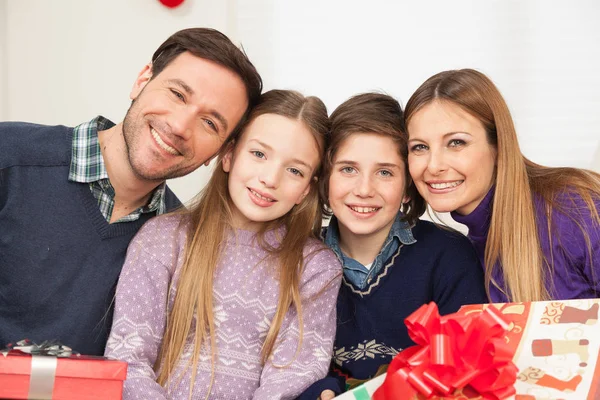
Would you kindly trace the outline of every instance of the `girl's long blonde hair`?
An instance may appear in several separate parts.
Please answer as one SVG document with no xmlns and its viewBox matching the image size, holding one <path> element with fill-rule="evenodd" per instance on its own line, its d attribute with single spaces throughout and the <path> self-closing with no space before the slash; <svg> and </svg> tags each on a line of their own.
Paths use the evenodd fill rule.
<svg viewBox="0 0 600 400">
<path fill-rule="evenodd" d="M 193 334 L 193 355 L 186 367 L 191 369 L 190 397 L 192 392 L 200 353 L 203 348 L 210 351 L 214 371 L 215 345 L 215 330 L 213 310 L 213 279 L 227 233 L 232 230 L 232 204 L 227 185 L 228 178 L 221 165 L 222 152 L 211 178 L 193 206 L 185 212 L 189 226 L 183 264 L 180 270 L 173 307 L 168 316 L 164 336 L 155 368 L 158 372 L 157 383 L 167 387 L 186 346 L 188 336 Z M 283 320 L 290 307 L 294 306 L 300 321 L 300 341 L 302 336 L 302 317 L 299 287 L 300 276 L 304 266 L 303 249 L 310 236 L 318 239 L 321 227 L 321 204 L 318 193 L 316 179 L 311 179 L 311 190 L 300 204 L 293 207 L 291 211 L 276 220 L 265 223 L 257 234 L 258 242 L 279 265 L 276 277 L 280 284 L 278 306 L 261 351 L 261 361 L 263 365 L 272 353 Z M 317 142 L 321 160 L 324 150 L 326 136 L 329 130 L 329 121 L 326 108 L 322 101 L 315 97 L 305 97 L 296 91 L 274 90 L 262 94 L 258 104 L 251 112 L 241 134 L 252 121 L 262 114 L 275 114 L 303 122 Z M 285 233 L 278 247 L 269 246 L 264 238 L 266 232 L 283 226 Z M 319 174 L 320 166 L 314 172 L 314 178 Z M 211 373 L 211 385 L 215 374 Z M 191 328 L 195 320 L 195 329 Z"/>
<path fill-rule="evenodd" d="M 443 71 L 431 77 L 418 88 L 406 105 L 405 118 L 407 125 L 414 114 L 426 105 L 436 100 L 457 105 L 480 121 L 486 131 L 488 142 L 497 150 L 497 161 L 495 175 L 495 191 L 491 221 L 485 252 L 485 278 L 486 288 L 489 297 L 490 285 L 494 285 L 506 295 L 510 301 L 534 301 L 550 299 L 553 286 L 553 254 L 542 254 L 538 229 L 545 229 L 551 241 L 556 228 L 552 222 L 552 214 L 556 211 L 568 216 L 579 226 L 585 239 L 590 257 L 592 253 L 589 236 L 577 216 L 581 217 L 583 210 L 573 213 L 564 200 L 565 194 L 572 203 L 577 196 L 583 199 L 596 224 L 600 224 L 600 218 L 595 203 L 600 200 L 600 175 L 591 171 L 573 168 L 552 168 L 539 165 L 525 158 L 521 152 L 510 111 L 500 92 L 491 80 L 481 73 L 471 69 Z M 544 227 L 536 225 L 536 212 L 533 199 L 537 194 L 544 203 L 548 223 Z M 501 265 L 504 282 L 503 288 L 492 279 L 492 272 L 497 262 Z"/>
</svg>

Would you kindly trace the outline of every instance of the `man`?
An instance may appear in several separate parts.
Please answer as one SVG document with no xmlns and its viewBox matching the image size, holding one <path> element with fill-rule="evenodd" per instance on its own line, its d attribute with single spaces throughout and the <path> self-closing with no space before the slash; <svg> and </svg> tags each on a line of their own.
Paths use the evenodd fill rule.
<svg viewBox="0 0 600 400">
<path fill-rule="evenodd" d="M 129 241 L 148 218 L 177 208 L 181 203 L 166 185 L 165 180 L 184 175 L 209 162 L 224 144 L 234 139 L 249 110 L 259 97 L 262 89 L 261 78 L 246 56 L 222 33 L 209 29 L 196 28 L 178 31 L 163 43 L 137 77 L 130 95 L 132 102 L 123 122 L 116 124 L 100 116 L 73 128 L 14 122 L 0 123 L 0 347 L 26 337 L 35 341 L 57 340 L 84 354 L 102 355 L 112 320 L 111 302 Z"/>
</svg>

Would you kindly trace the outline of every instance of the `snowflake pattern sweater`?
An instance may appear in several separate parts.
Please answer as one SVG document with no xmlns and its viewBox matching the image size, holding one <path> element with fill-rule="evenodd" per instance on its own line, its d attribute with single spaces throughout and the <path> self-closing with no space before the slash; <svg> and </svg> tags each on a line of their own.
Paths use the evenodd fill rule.
<svg viewBox="0 0 600 400">
<path fill-rule="evenodd" d="M 267 254 L 256 244 L 254 232 L 238 230 L 236 235 L 230 233 L 215 275 L 214 284 L 214 315 L 216 327 L 216 350 L 215 375 L 209 399 L 293 399 L 315 381 L 325 376 L 331 359 L 336 317 L 335 303 L 341 280 L 341 266 L 335 255 L 317 240 L 311 240 L 305 247 L 305 266 L 300 283 L 303 318 L 303 334 L 301 347 L 296 355 L 299 336 L 298 318 L 293 307 L 287 314 L 282 324 L 272 358 L 263 367 L 260 362 L 260 351 L 277 306 L 279 288 L 271 263 L 260 262 Z M 124 400 L 188 399 L 191 371 L 189 367 L 179 382 L 173 382 L 168 390 L 156 383 L 156 375 L 152 367 L 155 363 L 165 327 L 166 318 L 172 307 L 186 240 L 186 225 L 181 216 L 170 215 L 153 219 L 143 227 L 131 243 L 117 289 L 113 326 L 105 355 L 129 362 L 129 368 L 124 390 Z M 203 351 L 200 356 L 192 399 L 205 399 L 210 380 L 210 354 Z M 174 376 L 178 376 L 191 356 L 193 344 L 189 341 Z M 269 232 L 266 240 L 275 244 L 275 232 Z"/>
<path fill-rule="evenodd" d="M 328 377 L 315 383 L 301 395 L 300 400 L 316 400 L 324 389 L 329 389 L 338 394 L 376 376 L 400 351 L 414 344 L 409 336 L 404 320 L 422 305 L 435 301 L 442 315 L 455 312 L 464 304 L 487 303 L 483 280 L 483 272 L 474 249 L 465 235 L 440 228 L 431 222 L 419 220 L 411 230 L 416 243 L 401 246 L 384 264 L 384 269 L 363 289 L 357 288 L 344 276 L 338 299 L 337 310 L 338 323 L 334 349 L 333 369 Z"/>
</svg>

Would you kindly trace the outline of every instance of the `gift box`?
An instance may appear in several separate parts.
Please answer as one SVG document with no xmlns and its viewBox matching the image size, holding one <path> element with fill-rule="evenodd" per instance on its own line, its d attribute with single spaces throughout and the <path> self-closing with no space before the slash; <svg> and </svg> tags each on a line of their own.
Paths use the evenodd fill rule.
<svg viewBox="0 0 600 400">
<path fill-rule="evenodd" d="M 421 307 L 404 320 L 409 334 L 416 345 L 408 348 L 396 355 L 388 367 L 383 383 L 368 397 L 377 400 L 400 399 L 412 399 L 422 395 L 430 399 L 434 394 L 452 395 L 455 391 L 468 385 L 485 395 L 485 399 L 504 398 L 514 392 L 513 386 L 518 368 L 512 363 L 512 353 L 502 338 L 509 325 L 498 310 L 492 308 L 467 315 L 454 314 L 446 316 L 440 316 L 435 302 Z"/>
<path fill-rule="evenodd" d="M 368 400 L 372 398 L 374 392 L 380 387 L 383 382 L 385 378 L 385 374 L 384 374 L 370 380 L 353 389 L 346 392 L 339 396 L 335 397 L 335 399 L 352 400 Z"/>
<path fill-rule="evenodd" d="M 600 398 L 600 326 L 598 322 L 600 299 L 577 299 L 573 300 L 521 303 L 506 303 L 464 306 L 457 313 L 463 315 L 471 315 L 480 313 L 489 308 L 497 309 L 510 324 L 503 339 L 514 353 L 513 360 L 519 370 L 514 387 L 516 392 L 514 400 L 592 400 Z M 464 399 L 481 399 L 476 394 Z"/>
<path fill-rule="evenodd" d="M 457 313 L 436 319 L 431 304 L 418 310 L 406 320 L 409 333 L 418 345 L 407 349 L 397 355 L 390 366 L 385 381 L 379 377 L 339 397 L 341 399 L 407 399 L 412 400 L 433 399 L 476 400 L 499 399 L 524 400 L 600 400 L 600 324 L 598 320 L 600 299 L 579 299 L 562 301 L 473 305 L 464 306 Z M 440 332 L 440 321 L 451 326 L 444 332 Z M 459 355 L 442 349 L 455 346 L 454 352 L 461 350 Z M 355 392 L 363 397 L 356 397 Z"/>
<path fill-rule="evenodd" d="M 65 356 L 33 351 L 33 354 L 17 349 L 3 350 L 0 355 L 0 399 L 48 399 L 71 400 L 108 400 L 121 399 L 123 383 L 126 377 L 128 363 L 97 357 L 74 355 Z"/>
</svg>

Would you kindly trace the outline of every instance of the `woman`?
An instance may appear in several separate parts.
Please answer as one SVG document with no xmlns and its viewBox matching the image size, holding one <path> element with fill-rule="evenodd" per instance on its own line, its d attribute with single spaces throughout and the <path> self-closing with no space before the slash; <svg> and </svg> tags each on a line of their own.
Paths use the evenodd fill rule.
<svg viewBox="0 0 600 400">
<path fill-rule="evenodd" d="M 507 106 L 499 91 L 490 79 L 476 70 L 464 69 L 437 73 L 420 86 L 407 103 L 405 115 L 409 137 L 409 170 L 418 190 L 435 212 L 451 212 L 452 217 L 469 228 L 469 236 L 475 245 L 485 270 L 485 280 L 488 294 L 493 302 L 524 301 L 600 297 L 600 175 L 590 171 L 572 168 L 550 168 L 533 163 L 522 155 L 511 116 Z"/>
</svg>

